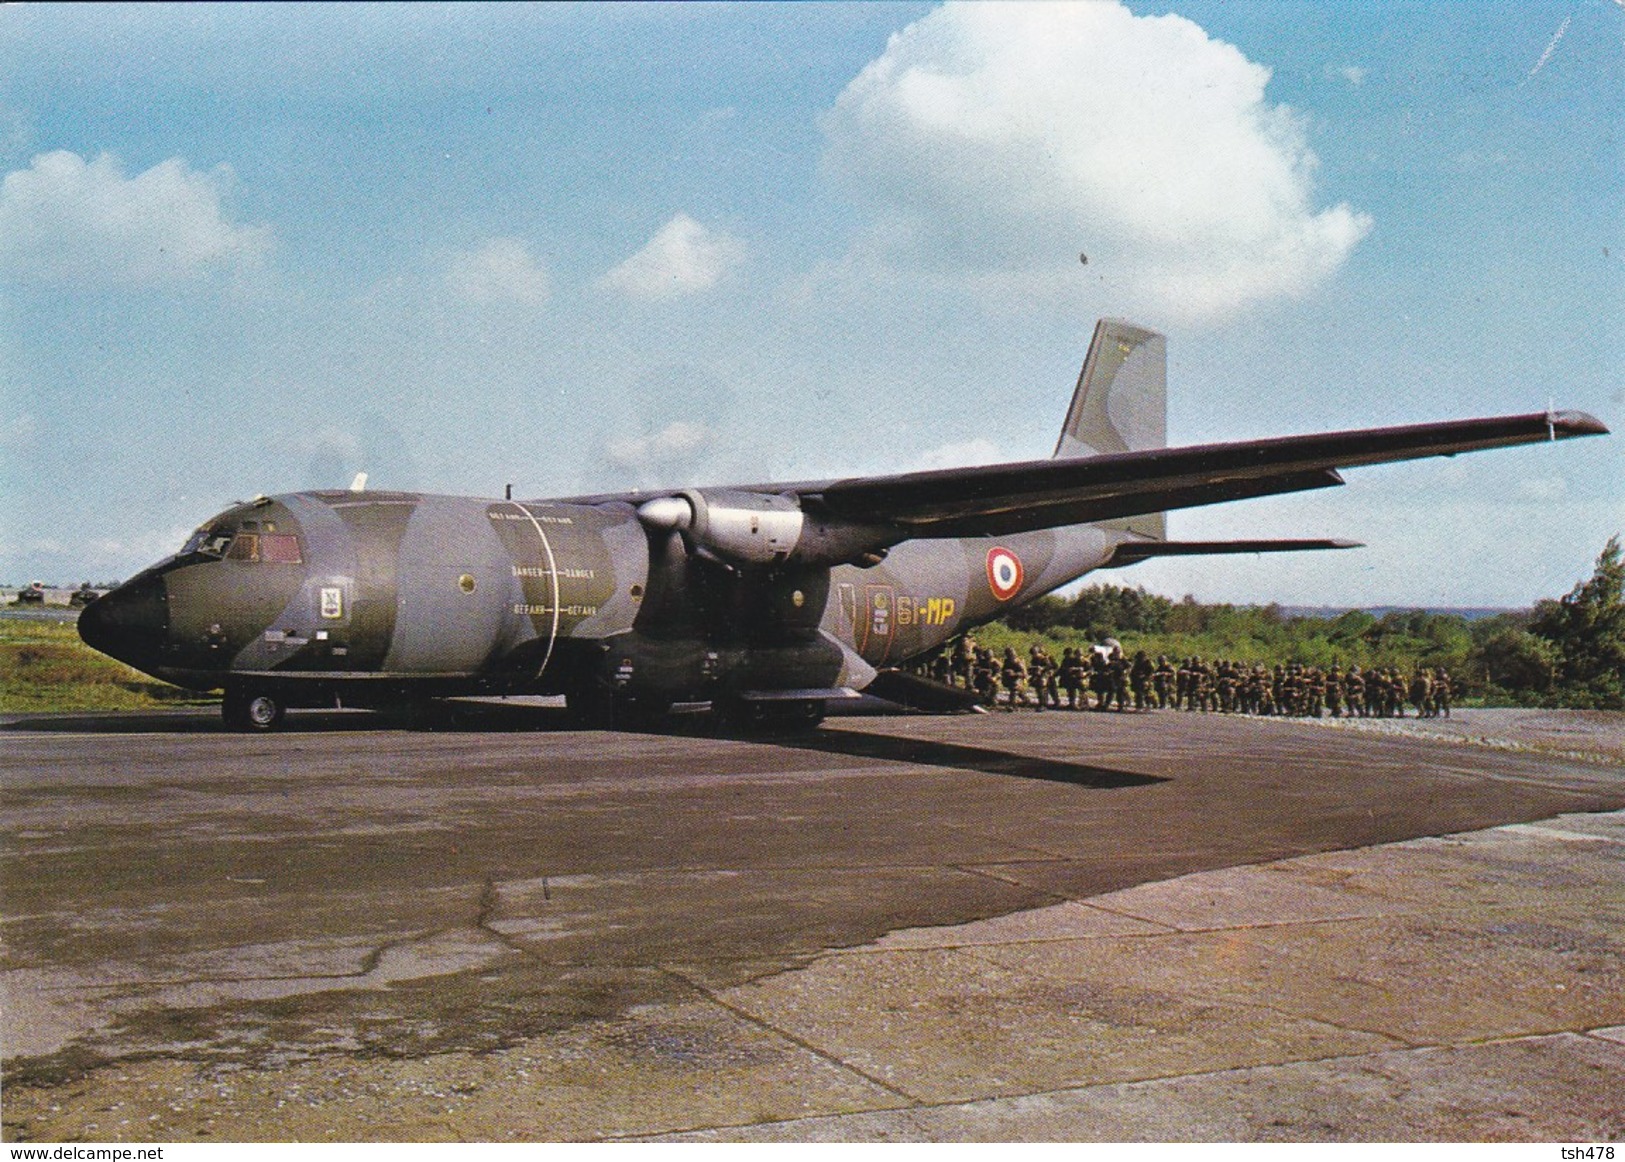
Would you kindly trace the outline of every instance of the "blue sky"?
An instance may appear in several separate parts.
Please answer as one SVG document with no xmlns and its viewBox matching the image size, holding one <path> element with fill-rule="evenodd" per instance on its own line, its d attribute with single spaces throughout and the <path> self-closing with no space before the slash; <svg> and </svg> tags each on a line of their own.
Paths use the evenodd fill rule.
<svg viewBox="0 0 1625 1162">
<path fill-rule="evenodd" d="M 237 498 L 345 483 L 364 470 L 374 486 L 520 496 L 896 471 L 1048 454 L 1096 316 L 1128 316 L 1169 335 L 1171 438 L 1176 444 L 1575 406 L 1625 431 L 1625 5 L 1612 0 L 1553 3 L 525 6 L 0 6 L 0 582 L 121 577 L 178 546 L 188 529 Z M 1625 520 L 1625 440 L 1619 437 L 1350 472 L 1348 488 L 1175 514 L 1177 537 L 1335 535 L 1369 543 L 1351 554 L 1152 563 L 1096 578 L 1235 602 L 1518 605 L 1568 590 Z"/>
</svg>

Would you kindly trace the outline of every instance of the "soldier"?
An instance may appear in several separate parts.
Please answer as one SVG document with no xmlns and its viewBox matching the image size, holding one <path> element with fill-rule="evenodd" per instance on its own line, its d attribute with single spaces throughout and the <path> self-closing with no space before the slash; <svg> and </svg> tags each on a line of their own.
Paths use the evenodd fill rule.
<svg viewBox="0 0 1625 1162">
<path fill-rule="evenodd" d="M 1060 706 L 1057 685 L 1057 667 L 1054 660 L 1041 645 L 1035 642 L 1031 647 L 1028 673 L 1032 688 L 1036 696 L 1038 710 L 1043 711 L 1047 703 L 1057 710 Z"/>
<path fill-rule="evenodd" d="M 952 674 L 952 683 L 970 690 L 973 686 L 973 670 L 976 653 L 975 641 L 967 635 L 959 639 L 955 644 L 951 658 Z"/>
<path fill-rule="evenodd" d="M 929 665 L 929 673 L 932 679 L 944 685 L 951 685 L 952 673 L 952 661 L 947 652 L 939 648 L 931 657 Z"/>
<path fill-rule="evenodd" d="M 1364 681 L 1357 664 L 1352 663 L 1344 676 L 1343 687 L 1344 700 L 1347 707 L 1347 715 L 1351 718 L 1364 716 Z"/>
<path fill-rule="evenodd" d="M 1173 696 L 1177 677 L 1171 662 L 1163 655 L 1158 655 L 1152 683 L 1154 702 L 1158 709 L 1163 709 L 1168 707 Z"/>
<path fill-rule="evenodd" d="M 1333 719 L 1342 718 L 1345 682 L 1340 666 L 1335 662 L 1326 677 L 1324 692 L 1326 709 Z"/>
<path fill-rule="evenodd" d="M 1108 662 L 1109 691 L 1118 712 L 1124 712 L 1128 708 L 1129 689 L 1129 674 L 1130 664 L 1119 644 L 1113 642 Z"/>
<path fill-rule="evenodd" d="M 1095 700 L 1094 709 L 1098 711 L 1108 710 L 1111 693 L 1111 682 L 1109 658 L 1109 650 L 1097 645 L 1090 650 L 1090 688 Z"/>
<path fill-rule="evenodd" d="M 1279 712 L 1274 695 L 1274 685 L 1268 672 L 1261 663 L 1255 667 L 1254 680 L 1257 687 L 1257 713 L 1266 716 L 1274 716 Z"/>
<path fill-rule="evenodd" d="M 1366 671 L 1364 680 L 1366 717 L 1382 717 L 1384 709 L 1384 699 L 1385 681 L 1380 669 L 1374 666 Z"/>
<path fill-rule="evenodd" d="M 1149 708 L 1151 683 L 1154 667 L 1144 650 L 1137 650 L 1130 669 L 1129 678 L 1135 709 L 1140 712 Z"/>
<path fill-rule="evenodd" d="M 1199 655 L 1193 655 L 1192 676 L 1193 697 L 1196 709 L 1203 713 L 1209 713 L 1213 708 L 1215 695 L 1213 670 L 1211 665 L 1203 661 Z"/>
<path fill-rule="evenodd" d="M 1237 661 L 1235 670 L 1237 711 L 1245 715 L 1252 715 L 1257 713 L 1255 669 Z"/>
<path fill-rule="evenodd" d="M 1409 699 L 1416 706 L 1419 718 L 1432 717 L 1434 713 L 1432 701 L 1431 680 L 1426 670 L 1418 666 L 1413 673 L 1409 686 Z"/>
<path fill-rule="evenodd" d="M 1008 710 L 1014 710 L 1016 705 L 1026 705 L 1026 689 L 1027 669 L 1016 654 L 1013 647 L 1006 647 L 1004 654 L 1000 675 L 1006 694 Z"/>
<path fill-rule="evenodd" d="M 1406 694 L 1406 682 L 1397 667 L 1389 667 L 1387 673 L 1385 697 L 1387 717 L 1404 717 L 1404 705 Z"/>
<path fill-rule="evenodd" d="M 983 647 L 975 647 L 971 671 L 971 682 L 983 705 L 992 708 L 997 702 L 997 667 L 990 649 Z"/>
<path fill-rule="evenodd" d="M 1067 647 L 1064 651 L 1059 670 L 1060 683 L 1068 695 L 1068 708 L 1074 711 L 1080 709 L 1080 698 L 1086 707 L 1088 698 L 1084 695 L 1085 685 L 1085 665 L 1077 647 Z"/>
<path fill-rule="evenodd" d="M 1450 717 L 1452 696 L 1453 692 L 1451 680 L 1447 669 L 1441 665 L 1435 668 L 1433 679 L 1433 692 L 1434 702 L 1437 712 L 1446 718 Z"/>
<path fill-rule="evenodd" d="M 1289 713 L 1295 717 L 1304 717 L 1307 713 L 1309 682 L 1303 666 L 1295 663 L 1288 667 L 1288 695 Z"/>
</svg>

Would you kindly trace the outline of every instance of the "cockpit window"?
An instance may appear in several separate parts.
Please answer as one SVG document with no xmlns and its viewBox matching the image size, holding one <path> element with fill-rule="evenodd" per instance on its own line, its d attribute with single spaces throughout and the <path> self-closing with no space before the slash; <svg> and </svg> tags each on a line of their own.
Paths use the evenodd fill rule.
<svg viewBox="0 0 1625 1162">
<path fill-rule="evenodd" d="M 227 556 L 229 560 L 276 564 L 300 564 L 302 559 L 298 537 L 292 534 L 267 532 L 257 533 L 242 531 L 233 539 Z"/>
<path fill-rule="evenodd" d="M 292 534 L 278 533 L 265 533 L 260 536 L 260 545 L 261 561 L 274 564 L 302 564 L 302 557 L 298 537 Z"/>
<path fill-rule="evenodd" d="M 186 543 L 181 551 L 181 555 L 201 554 L 216 558 L 223 557 L 232 540 L 232 533 L 228 531 L 219 531 L 206 527 L 197 530 Z"/>
<path fill-rule="evenodd" d="M 281 564 L 302 564 L 302 553 L 298 535 L 289 533 L 247 531 L 243 531 L 205 528 L 196 531 L 181 550 L 181 556 L 196 555 L 242 562 Z"/>
</svg>

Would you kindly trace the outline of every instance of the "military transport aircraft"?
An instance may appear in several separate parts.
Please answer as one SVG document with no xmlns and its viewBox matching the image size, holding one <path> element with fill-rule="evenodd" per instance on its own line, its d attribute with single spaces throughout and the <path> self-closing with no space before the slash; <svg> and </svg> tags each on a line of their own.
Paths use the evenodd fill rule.
<svg viewBox="0 0 1625 1162">
<path fill-rule="evenodd" d="M 1098 323 L 1053 457 L 1042 460 L 871 477 L 519 501 L 360 490 L 299 492 L 240 503 L 203 524 L 180 551 L 90 604 L 78 624 L 86 643 L 160 679 L 195 690 L 224 689 L 224 720 L 237 729 L 273 729 L 289 706 L 381 706 L 415 699 L 478 694 L 561 694 L 586 723 L 609 726 L 645 721 L 678 703 L 710 702 L 713 712 L 732 724 L 816 725 L 831 698 L 851 697 L 893 668 L 1088 572 L 1166 555 L 1342 548 L 1350 543 L 1324 540 L 1168 541 L 1165 511 L 1339 484 L 1341 468 L 1596 434 L 1608 429 L 1584 412 L 1553 412 L 1174 448 L 1165 447 L 1165 337 L 1128 322 Z"/>
</svg>

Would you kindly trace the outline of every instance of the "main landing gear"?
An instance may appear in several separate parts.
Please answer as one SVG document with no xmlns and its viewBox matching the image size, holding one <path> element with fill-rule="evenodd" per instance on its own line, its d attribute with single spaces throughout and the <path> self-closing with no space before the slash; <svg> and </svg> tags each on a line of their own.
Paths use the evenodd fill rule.
<svg viewBox="0 0 1625 1162">
<path fill-rule="evenodd" d="M 773 701 L 751 701 L 729 698 L 713 702 L 713 711 L 719 731 L 725 735 L 750 736 L 794 735 L 818 729 L 826 714 L 826 702 L 822 699 L 800 699 Z"/>
<path fill-rule="evenodd" d="M 287 707 L 282 699 L 266 693 L 228 688 L 222 702 L 222 716 L 226 727 L 230 730 L 264 732 L 274 730 L 283 722 Z"/>
<path fill-rule="evenodd" d="M 670 700 L 647 696 L 637 697 L 596 684 L 584 683 L 565 695 L 567 706 L 576 726 L 586 729 L 606 729 L 643 730 L 657 728 L 669 713 L 672 705 Z"/>
</svg>

